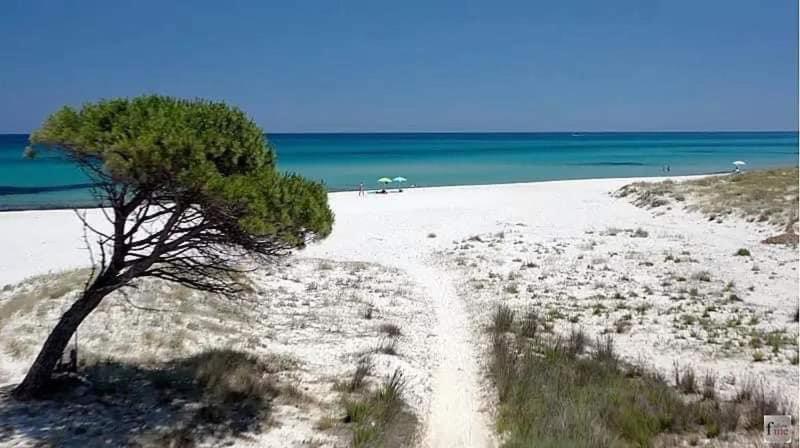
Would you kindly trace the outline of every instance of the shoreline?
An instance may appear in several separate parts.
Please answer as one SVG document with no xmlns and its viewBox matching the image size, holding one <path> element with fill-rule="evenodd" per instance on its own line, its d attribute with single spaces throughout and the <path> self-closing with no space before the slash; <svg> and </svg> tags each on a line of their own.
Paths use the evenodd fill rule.
<svg viewBox="0 0 800 448">
<path fill-rule="evenodd" d="M 398 231 L 388 226 L 399 219 L 410 220 L 403 233 L 419 227 L 421 232 L 426 231 L 448 233 L 455 227 L 459 227 L 458 236 L 463 237 L 493 228 L 503 215 L 525 217 L 530 206 L 543 208 L 544 204 L 529 205 L 523 198 L 530 195 L 546 195 L 553 208 L 559 208 L 571 203 L 580 203 L 595 197 L 603 197 L 629 183 L 640 181 L 687 180 L 709 176 L 707 175 L 557 180 L 536 182 L 406 188 L 403 194 L 369 194 L 360 198 L 355 191 L 329 193 L 330 205 L 336 216 L 333 237 L 343 233 L 352 234 L 355 229 L 363 229 L 352 236 L 361 245 L 371 245 Z M 0 263 L 0 285 L 19 281 L 30 276 L 83 266 L 89 262 L 79 219 L 73 215 L 76 210 L 85 211 L 88 221 L 100 229 L 108 225 L 98 207 L 12 210 L 0 212 L 0 241 L 5 249 L 6 259 L 14 263 Z M 340 259 L 344 254 L 351 261 L 365 261 L 361 250 L 350 248 L 351 243 L 340 238 L 331 237 L 320 242 L 313 243 L 298 254 Z M 572 218 L 595 227 L 593 211 L 585 210 Z M 455 212 L 470 217 L 464 222 L 452 222 Z M 418 252 L 427 248 L 409 246 L 407 241 L 401 250 Z M 618 200 L 613 207 L 634 207 Z M 554 223 L 563 220 L 562 216 L 553 216 Z M 365 226 L 365 220 L 373 223 Z"/>
<path fill-rule="evenodd" d="M 567 196 L 560 203 L 578 202 L 601 191 L 603 196 L 629 183 L 641 181 L 685 180 L 704 177 L 708 175 L 678 176 L 618 178 L 603 178 L 496 184 L 406 188 L 403 195 L 391 190 L 389 194 L 368 193 L 365 197 L 359 197 L 355 191 L 329 193 L 330 205 L 336 216 L 334 234 L 364 227 L 363 220 L 350 220 L 349 215 L 366 213 L 378 221 L 371 228 L 363 230 L 372 238 L 382 239 L 388 223 L 395 219 L 389 217 L 403 209 L 407 213 L 419 210 L 445 212 L 463 201 L 468 201 L 458 206 L 468 215 L 493 216 L 499 208 L 508 213 L 520 208 L 519 196 L 539 192 Z M 99 206 L 82 208 L 69 208 L 8 210 L 0 212 L 0 243 L 5 248 L 6 260 L 16 260 L 12 263 L 0 263 L 0 285 L 13 283 L 31 276 L 84 266 L 88 263 L 88 255 L 79 219 L 73 214 L 77 211 L 84 211 L 88 220 L 97 229 L 108 225 Z M 343 248 L 319 253 L 319 248 L 331 246 L 331 237 L 326 240 L 312 244 L 299 253 L 322 257 L 339 257 Z M 426 225 L 437 228 L 449 221 L 448 213 L 441 214 L 439 218 Z M 462 234 L 477 233 L 482 229 L 463 224 Z M 482 207 L 469 198 L 480 198 L 485 202 Z M 362 261 L 360 256 L 348 257 L 349 261 Z M 363 241 L 359 244 L 374 244 L 374 241 Z M 425 224 L 413 223 L 415 227 Z"/>
<path fill-rule="evenodd" d="M 436 189 L 512 186 L 566 182 L 622 181 L 627 180 L 632 182 L 641 181 L 657 182 L 669 179 L 682 180 L 710 176 L 730 174 L 730 171 L 717 171 L 696 174 L 656 176 L 606 177 L 563 179 L 539 180 L 530 181 L 491 183 L 438 185 L 426 186 L 402 186 L 403 191 L 431 190 Z M 44 205 L 40 207 L 10 207 L 0 204 L 0 214 L 12 212 L 53 211 L 66 210 L 88 210 L 104 208 L 98 205 L 78 204 L 72 206 L 56 205 Z M 356 193 L 358 189 L 338 189 L 336 190 L 328 190 L 328 195 L 333 195 L 345 193 Z M 377 195 L 380 190 L 376 189 L 364 189 L 368 195 Z M 388 193 L 397 193 L 398 186 L 388 186 L 386 189 Z M 0 195 L 1 202 L 3 195 Z"/>
</svg>

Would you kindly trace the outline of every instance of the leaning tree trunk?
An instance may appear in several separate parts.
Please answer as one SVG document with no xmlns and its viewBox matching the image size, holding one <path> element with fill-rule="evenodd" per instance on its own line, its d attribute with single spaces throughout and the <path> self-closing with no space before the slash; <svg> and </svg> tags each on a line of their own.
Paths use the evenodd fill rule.
<svg viewBox="0 0 800 448">
<path fill-rule="evenodd" d="M 104 288 L 99 287 L 98 282 L 94 282 L 82 295 L 61 317 L 59 321 L 49 335 L 35 360 L 24 379 L 13 392 L 14 397 L 18 399 L 29 399 L 42 396 L 50 381 L 54 368 L 62 356 L 65 348 L 80 324 L 99 304 L 110 291 Z"/>
</svg>

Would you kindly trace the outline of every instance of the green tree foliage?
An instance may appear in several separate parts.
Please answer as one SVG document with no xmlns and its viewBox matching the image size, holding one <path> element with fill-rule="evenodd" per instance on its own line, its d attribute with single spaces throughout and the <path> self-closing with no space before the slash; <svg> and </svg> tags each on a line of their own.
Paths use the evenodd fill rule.
<svg viewBox="0 0 800 448">
<path fill-rule="evenodd" d="M 50 116 L 39 130 L 32 134 L 30 143 L 60 149 L 93 179 L 97 197 L 110 224 L 100 229 L 83 220 L 84 226 L 97 237 L 95 268 L 83 294 L 63 316 L 48 338 L 16 395 L 22 399 L 42 392 L 75 329 L 106 295 L 140 277 L 154 277 L 176 282 L 202 290 L 234 295 L 240 291 L 238 263 L 246 256 L 257 259 L 282 256 L 316 238 L 328 236 L 333 220 L 323 185 L 275 170 L 275 154 L 269 147 L 261 129 L 241 111 L 222 103 L 157 96 L 145 96 L 132 99 L 114 99 L 88 104 L 79 109 L 65 107 Z"/>
</svg>

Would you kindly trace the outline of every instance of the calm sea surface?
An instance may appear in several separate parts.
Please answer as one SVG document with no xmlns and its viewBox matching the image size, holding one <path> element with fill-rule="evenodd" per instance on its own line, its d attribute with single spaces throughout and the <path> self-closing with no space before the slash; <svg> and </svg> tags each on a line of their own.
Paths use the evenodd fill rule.
<svg viewBox="0 0 800 448">
<path fill-rule="evenodd" d="M 735 160 L 745 160 L 747 169 L 754 169 L 798 164 L 798 134 L 794 132 L 754 132 L 710 133 L 396 133 L 374 134 L 271 134 L 267 137 L 277 151 L 279 168 L 323 181 L 331 191 L 356 189 L 360 181 L 368 188 L 376 188 L 377 178 L 402 176 L 408 179 L 407 185 L 429 186 L 479 184 L 608 177 L 661 176 L 664 165 L 669 165 L 671 175 L 696 174 L 731 170 Z M 27 135 L 0 135 L 0 209 L 58 208 L 93 204 L 87 185 L 88 181 L 76 167 L 55 152 L 44 151 L 34 160 L 23 159 L 22 154 L 27 142 Z"/>
</svg>

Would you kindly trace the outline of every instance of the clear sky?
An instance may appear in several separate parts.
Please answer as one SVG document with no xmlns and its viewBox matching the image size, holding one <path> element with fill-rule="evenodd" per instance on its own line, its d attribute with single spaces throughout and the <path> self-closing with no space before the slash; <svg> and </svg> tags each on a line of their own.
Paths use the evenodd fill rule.
<svg viewBox="0 0 800 448">
<path fill-rule="evenodd" d="M 798 13 L 796 0 L 723 0 L 451 1 L 228 1 L 4 0 L 0 6 L 0 132 L 27 132 L 39 125 L 48 113 L 65 104 L 75 105 L 102 98 L 152 93 L 218 99 L 240 106 L 268 132 L 336 131 L 783 130 L 798 129 Z"/>
</svg>

